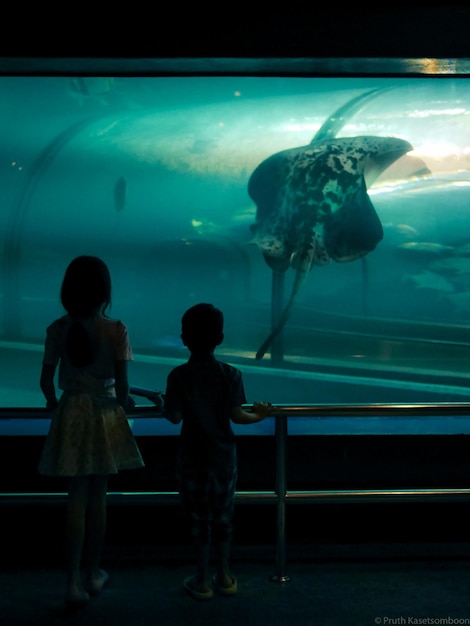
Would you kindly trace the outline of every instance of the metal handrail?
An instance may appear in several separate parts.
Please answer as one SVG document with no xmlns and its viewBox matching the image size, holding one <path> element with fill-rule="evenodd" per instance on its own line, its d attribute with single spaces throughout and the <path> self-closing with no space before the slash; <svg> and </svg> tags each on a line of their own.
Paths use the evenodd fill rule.
<svg viewBox="0 0 470 626">
<path fill-rule="evenodd" d="M 470 416 L 470 402 L 443 402 L 441 403 L 382 403 L 360 404 L 279 404 L 273 405 L 271 416 L 302 417 L 326 417 L 330 418 L 341 417 L 431 417 Z M 47 419 L 50 412 L 44 408 L 20 407 L 1 407 L 0 412 L 0 419 Z M 127 412 L 129 419 L 164 418 L 162 412 L 158 407 L 147 406 L 149 407 L 136 407 Z M 145 397 L 150 399 L 159 392 L 149 391 Z M 253 408 L 253 404 L 247 404 L 243 407 L 248 410 Z M 145 395 L 142 393 L 138 394 L 134 391 L 134 395 Z"/>
<path fill-rule="evenodd" d="M 470 403 L 445 402 L 447 403 L 384 403 L 362 404 L 301 404 L 295 405 L 279 404 L 273 407 L 273 415 L 281 415 L 291 417 L 326 417 L 331 418 L 340 417 L 425 417 L 470 416 Z M 253 405 L 246 405 L 248 409 Z"/>
</svg>

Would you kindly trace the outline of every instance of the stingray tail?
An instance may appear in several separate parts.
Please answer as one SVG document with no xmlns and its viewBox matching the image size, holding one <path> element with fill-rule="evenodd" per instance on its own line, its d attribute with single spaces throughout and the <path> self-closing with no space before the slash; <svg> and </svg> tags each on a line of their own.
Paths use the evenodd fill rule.
<svg viewBox="0 0 470 626">
<path fill-rule="evenodd" d="M 315 240 L 313 239 L 308 251 L 299 264 L 296 271 L 296 275 L 289 300 L 280 317 L 277 322 L 275 327 L 256 353 L 256 360 L 262 359 L 275 338 L 279 335 L 288 319 L 297 294 L 302 286 L 312 266 L 315 253 Z"/>
<path fill-rule="evenodd" d="M 279 334 L 282 330 L 290 314 L 294 300 L 295 299 L 291 296 L 289 302 L 285 308 L 275 327 L 271 333 L 263 343 L 259 349 L 256 354 L 256 360 L 261 360 L 269 348 L 273 341 Z"/>
</svg>

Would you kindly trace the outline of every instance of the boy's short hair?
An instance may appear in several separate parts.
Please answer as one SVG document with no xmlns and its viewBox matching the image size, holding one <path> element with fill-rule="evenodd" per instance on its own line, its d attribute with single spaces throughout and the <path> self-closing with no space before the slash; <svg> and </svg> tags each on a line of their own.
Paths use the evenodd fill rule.
<svg viewBox="0 0 470 626">
<path fill-rule="evenodd" d="M 222 312 L 211 304 L 207 303 L 200 303 L 192 307 L 185 312 L 182 318 L 182 335 L 183 343 L 191 350 L 212 350 L 223 341 L 223 332 L 224 320 Z"/>
</svg>

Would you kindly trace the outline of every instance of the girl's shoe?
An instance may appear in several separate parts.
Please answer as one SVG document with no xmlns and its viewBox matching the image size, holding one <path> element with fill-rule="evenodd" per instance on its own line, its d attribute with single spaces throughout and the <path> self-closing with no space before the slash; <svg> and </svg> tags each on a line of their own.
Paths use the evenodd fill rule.
<svg viewBox="0 0 470 626">
<path fill-rule="evenodd" d="M 101 569 L 99 572 L 99 576 L 94 578 L 90 579 L 87 585 L 87 590 L 90 595 L 96 595 L 100 593 L 107 586 L 109 582 L 109 575 L 106 571 Z"/>
<path fill-rule="evenodd" d="M 232 576 L 232 581 L 230 586 L 223 586 L 219 584 L 217 580 L 217 576 L 213 576 L 211 583 L 213 588 L 218 594 L 226 596 L 234 596 L 237 592 L 237 579 Z"/>
<path fill-rule="evenodd" d="M 67 590 L 65 602 L 68 607 L 74 608 L 78 608 L 84 606 L 89 602 L 90 598 L 89 594 L 84 590 L 77 587 L 72 587 Z"/>
</svg>

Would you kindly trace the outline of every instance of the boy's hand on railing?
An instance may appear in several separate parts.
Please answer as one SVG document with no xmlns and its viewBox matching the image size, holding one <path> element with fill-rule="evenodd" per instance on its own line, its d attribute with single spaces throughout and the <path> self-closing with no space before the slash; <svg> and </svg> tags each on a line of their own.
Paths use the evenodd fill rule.
<svg viewBox="0 0 470 626">
<path fill-rule="evenodd" d="M 272 408 L 272 404 L 269 402 L 255 402 L 253 405 L 253 412 L 259 417 L 260 421 L 265 418 L 269 415 L 271 415 Z"/>
</svg>

